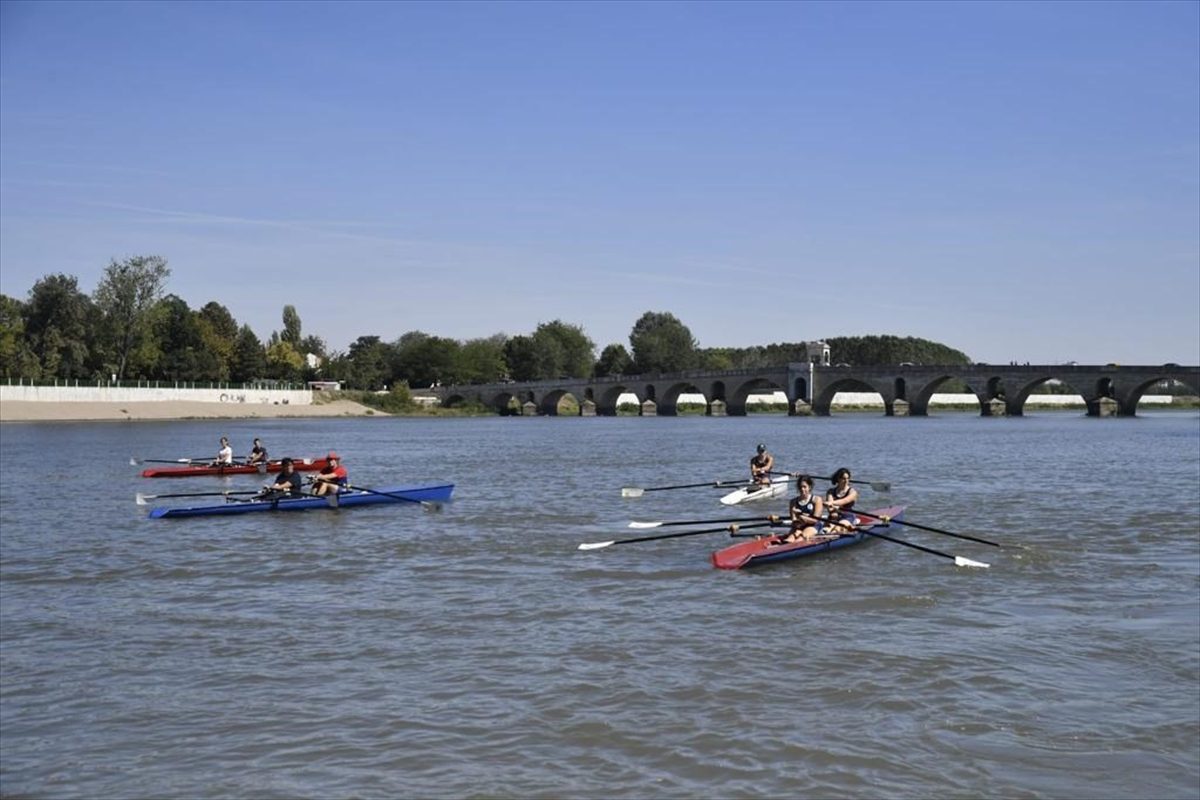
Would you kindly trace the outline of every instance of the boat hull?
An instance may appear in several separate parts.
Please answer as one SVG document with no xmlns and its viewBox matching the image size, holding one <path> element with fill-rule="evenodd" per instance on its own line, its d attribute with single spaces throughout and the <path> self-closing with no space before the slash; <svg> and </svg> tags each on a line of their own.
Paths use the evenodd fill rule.
<svg viewBox="0 0 1200 800">
<path fill-rule="evenodd" d="M 149 513 L 148 518 L 167 518 L 224 515 L 280 511 L 298 511 L 384 504 L 407 504 L 428 501 L 448 501 L 455 484 L 424 484 L 380 488 L 369 492 L 351 490 L 337 495 L 337 506 L 333 505 L 329 498 L 310 496 L 272 500 L 229 501 L 218 505 L 183 507 L 155 507 Z"/>
<path fill-rule="evenodd" d="M 720 502 L 725 505 L 737 505 L 749 502 L 754 502 L 784 496 L 789 492 L 789 479 L 785 477 L 774 479 L 770 485 L 748 485 L 725 495 L 720 498 Z"/>
<path fill-rule="evenodd" d="M 210 476 L 266 473 L 279 473 L 282 469 L 281 463 L 278 459 L 266 462 L 265 470 L 256 465 L 237 464 L 223 466 L 201 465 L 190 465 L 174 467 L 149 468 L 140 473 L 143 478 L 156 478 Z M 325 458 L 309 458 L 301 459 L 297 458 L 292 460 L 296 471 L 318 471 L 324 469 L 328 463 Z"/>
<path fill-rule="evenodd" d="M 820 554 L 858 544 L 874 537 L 864 530 L 836 536 L 820 537 L 815 542 L 796 542 L 788 544 L 779 544 L 777 535 L 766 536 L 760 539 L 751 539 L 714 552 L 711 558 L 714 567 L 722 569 L 739 569 L 790 560 Z M 905 507 L 893 506 L 870 511 L 874 515 L 887 516 L 893 519 L 902 519 Z M 879 523 L 867 530 L 882 533 L 889 530 L 889 526 Z M 868 519 L 864 514 L 860 519 Z"/>
</svg>

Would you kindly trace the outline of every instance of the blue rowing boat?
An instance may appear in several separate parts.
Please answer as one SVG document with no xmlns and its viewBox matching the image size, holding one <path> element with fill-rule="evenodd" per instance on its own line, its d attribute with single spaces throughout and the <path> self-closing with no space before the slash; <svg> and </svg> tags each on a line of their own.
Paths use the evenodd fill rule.
<svg viewBox="0 0 1200 800">
<path fill-rule="evenodd" d="M 390 487 L 368 490 L 356 489 L 340 493 L 335 496 L 307 496 L 267 500 L 253 499 L 245 501 L 238 501 L 231 498 L 221 504 L 185 507 L 155 507 L 148 514 L 149 518 L 208 516 L 277 511 L 300 511 L 321 508 L 335 508 L 394 503 L 415 503 L 449 501 L 455 484 L 425 484 Z"/>
<path fill-rule="evenodd" d="M 857 544 L 874 537 L 871 533 L 883 533 L 889 530 L 887 523 L 879 522 L 870 528 L 840 535 L 820 536 L 814 541 L 799 541 L 787 544 L 780 543 L 777 534 L 749 540 L 714 552 L 711 558 L 714 566 L 723 569 L 737 569 L 784 561 L 823 553 Z M 893 506 L 862 513 L 860 519 L 866 521 L 869 516 L 885 516 L 895 520 L 902 520 L 905 506 Z"/>
</svg>

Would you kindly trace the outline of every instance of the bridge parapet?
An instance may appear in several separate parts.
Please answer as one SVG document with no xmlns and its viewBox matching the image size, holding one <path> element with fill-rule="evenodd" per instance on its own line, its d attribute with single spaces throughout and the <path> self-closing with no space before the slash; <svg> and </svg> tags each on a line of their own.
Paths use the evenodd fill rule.
<svg viewBox="0 0 1200 800">
<path fill-rule="evenodd" d="M 1015 416 L 1023 414 L 1025 401 L 1036 388 L 1050 380 L 1062 382 L 1081 395 L 1090 415 L 1104 414 L 1105 400 L 1115 404 L 1116 415 L 1134 416 L 1139 399 L 1151 387 L 1166 378 L 1179 381 L 1200 395 L 1200 366 L 1034 365 L 905 365 L 827 366 L 795 362 L 787 365 L 727 370 L 693 370 L 681 372 L 434 387 L 421 393 L 436 396 L 441 404 L 470 399 L 507 414 L 513 402 L 526 413 L 556 414 L 559 399 L 570 393 L 580 404 L 580 414 L 615 415 L 620 396 L 634 394 L 640 407 L 652 409 L 659 415 L 675 415 L 680 394 L 696 392 L 705 396 L 709 415 L 745 415 L 748 396 L 758 393 L 781 392 L 786 396 L 790 414 L 808 404 L 816 415 L 829 416 L 834 398 L 839 391 L 871 391 L 883 397 L 886 414 L 927 415 L 930 397 L 945 383 L 956 380 L 965 383 L 980 402 L 981 414 L 987 416 L 997 412 Z"/>
</svg>

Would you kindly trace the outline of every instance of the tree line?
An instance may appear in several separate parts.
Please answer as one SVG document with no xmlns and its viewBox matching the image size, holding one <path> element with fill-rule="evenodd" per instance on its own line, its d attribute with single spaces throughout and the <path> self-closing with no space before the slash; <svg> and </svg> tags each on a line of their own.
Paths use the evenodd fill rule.
<svg viewBox="0 0 1200 800">
<path fill-rule="evenodd" d="M 0 376 L 42 382 L 58 379 L 229 382 L 339 380 L 349 389 L 378 390 L 388 387 L 521 381 L 710 369 L 750 368 L 806 360 L 804 343 L 785 343 L 743 348 L 701 348 L 688 327 L 671 313 L 648 311 L 635 320 L 628 344 L 611 343 L 599 351 L 581 327 L 559 320 L 539 324 L 531 333 L 461 340 L 410 331 L 389 342 L 379 335 L 359 336 L 346 351 L 329 352 L 321 337 L 303 334 L 301 319 L 293 305 L 282 307 L 281 328 L 262 340 L 215 299 L 197 309 L 165 290 L 171 269 L 161 256 L 138 256 L 109 263 L 93 293 L 81 291 L 76 277 L 59 273 L 38 279 L 24 301 L 0 294 Z M 965 354 L 934 342 L 910 337 L 868 336 L 827 339 L 836 361 L 858 364 L 913 363 L 971 363 Z"/>
</svg>

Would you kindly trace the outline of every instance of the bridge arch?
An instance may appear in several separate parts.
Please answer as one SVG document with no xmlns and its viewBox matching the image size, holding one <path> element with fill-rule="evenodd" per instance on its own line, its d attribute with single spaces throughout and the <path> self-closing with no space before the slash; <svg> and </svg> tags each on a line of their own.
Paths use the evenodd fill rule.
<svg viewBox="0 0 1200 800">
<path fill-rule="evenodd" d="M 856 377 L 840 377 L 821 389 L 812 399 L 812 412 L 818 416 L 831 416 L 832 403 L 836 395 L 840 392 L 862 392 L 879 394 L 884 403 L 886 414 L 891 415 L 893 398 L 890 394 L 890 383 L 882 387 Z"/>
<path fill-rule="evenodd" d="M 747 399 L 752 394 L 772 393 L 778 391 L 784 392 L 786 396 L 789 387 L 781 386 L 768 378 L 760 377 L 752 377 L 735 386 L 733 391 L 726 400 L 726 413 L 735 416 L 745 416 L 747 412 Z"/>
<path fill-rule="evenodd" d="M 543 394 L 540 402 L 536 403 L 538 409 L 538 413 L 547 416 L 559 416 L 560 412 L 560 404 L 563 399 L 569 397 L 577 404 L 582 407 L 581 399 L 575 396 L 573 392 L 565 389 L 553 389 Z"/>
<path fill-rule="evenodd" d="M 695 384 L 685 381 L 681 381 L 672 384 L 662 393 L 661 398 L 657 405 L 657 414 L 664 416 L 678 416 L 678 397 L 684 393 L 705 395 L 706 405 L 710 404 L 711 400 L 702 389 Z"/>
</svg>

